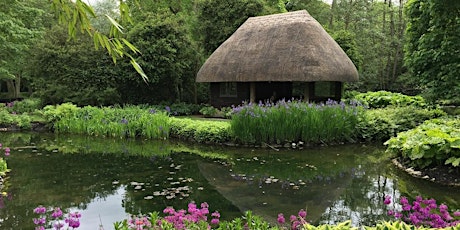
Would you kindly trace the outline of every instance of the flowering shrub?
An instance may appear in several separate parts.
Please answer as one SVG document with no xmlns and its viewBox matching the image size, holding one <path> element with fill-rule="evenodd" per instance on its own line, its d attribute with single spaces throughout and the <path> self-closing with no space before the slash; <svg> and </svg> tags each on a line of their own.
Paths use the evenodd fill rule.
<svg viewBox="0 0 460 230">
<path fill-rule="evenodd" d="M 51 228 L 57 230 L 63 229 L 66 225 L 68 229 L 77 229 L 80 225 L 79 219 L 82 215 L 77 212 L 69 213 L 66 216 L 63 212 L 59 207 L 48 209 L 42 206 L 39 206 L 33 210 L 35 214 L 39 214 L 39 218 L 33 218 L 33 221 L 36 226 L 35 230 L 43 230 Z"/>
<path fill-rule="evenodd" d="M 307 225 L 307 221 L 305 220 L 307 213 L 305 210 L 301 209 L 298 213 L 298 215 L 297 216 L 293 215 L 290 216 L 290 229 L 301 229 L 306 223 Z M 285 225 L 285 218 L 283 214 L 279 212 L 278 216 L 277 221 L 281 228 L 282 227 Z"/>
<path fill-rule="evenodd" d="M 454 226 L 460 224 L 460 211 L 456 211 L 451 214 L 449 212 L 447 205 L 444 204 L 438 205 L 434 199 L 424 199 L 418 195 L 411 205 L 406 197 L 401 197 L 399 202 L 402 207 L 400 211 L 390 210 L 388 211 L 388 215 L 392 216 L 405 222 L 417 226 L 421 226 L 437 228 L 442 228 Z M 390 205 L 391 203 L 391 196 L 386 196 L 383 204 Z"/>
<path fill-rule="evenodd" d="M 151 213 L 149 217 L 142 215 L 134 216 L 128 220 L 125 220 L 121 222 L 116 222 L 114 226 L 116 230 L 129 230 L 172 229 L 190 229 L 190 224 L 199 228 L 196 229 L 209 229 L 213 226 L 217 226 L 220 221 L 220 213 L 216 211 L 211 214 L 211 219 L 208 224 L 209 207 L 207 203 L 201 203 L 200 207 L 199 209 L 195 203 L 189 203 L 187 210 L 176 210 L 172 207 L 168 207 L 163 210 L 163 213 L 167 215 L 163 217 L 159 217 L 159 213 Z"/>
</svg>

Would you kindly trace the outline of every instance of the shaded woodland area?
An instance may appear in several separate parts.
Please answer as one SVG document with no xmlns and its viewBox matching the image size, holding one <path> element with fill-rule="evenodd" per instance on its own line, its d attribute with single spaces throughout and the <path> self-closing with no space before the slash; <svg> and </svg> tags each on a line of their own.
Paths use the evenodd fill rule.
<svg viewBox="0 0 460 230">
<path fill-rule="evenodd" d="M 209 85 L 195 83 L 196 73 L 207 57 L 249 17 L 306 9 L 333 37 L 345 51 L 355 64 L 360 74 L 360 82 L 346 85 L 348 90 L 367 91 L 387 90 L 412 95 L 421 94 L 432 101 L 457 104 L 460 97 L 460 37 L 460 2 L 455 0 L 438 1 L 432 0 L 333 0 L 331 5 L 319 0 L 191 0 L 125 1 L 129 6 L 133 22 L 120 22 L 124 30 L 123 36 L 138 48 L 142 54 L 132 54 L 149 78 L 147 83 L 138 75 L 129 62 L 121 59 L 114 63 L 111 57 L 102 49 L 95 50 L 93 38 L 83 35 L 77 35 L 76 39 L 69 39 L 69 29 L 58 22 L 55 12 L 48 1 L 25 0 L 4 0 L 0 4 L 0 98 L 7 100 L 13 98 L 38 97 L 46 104 L 56 104 L 70 102 L 80 105 L 148 104 L 167 102 L 207 103 L 209 97 Z M 105 16 L 118 17 L 117 0 L 103 0 L 92 6 L 98 16 L 91 19 L 94 29 L 108 33 L 110 24 Z"/>
</svg>

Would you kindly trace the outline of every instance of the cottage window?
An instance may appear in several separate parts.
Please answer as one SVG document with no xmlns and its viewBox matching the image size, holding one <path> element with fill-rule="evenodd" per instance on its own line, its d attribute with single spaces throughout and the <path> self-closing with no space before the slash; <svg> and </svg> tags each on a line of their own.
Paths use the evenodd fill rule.
<svg viewBox="0 0 460 230">
<path fill-rule="evenodd" d="M 336 93 L 336 86 L 335 82 L 315 82 L 314 95 L 315 97 L 326 98 L 333 98 L 337 96 Z"/>
<path fill-rule="evenodd" d="M 220 97 L 237 97 L 237 83 L 235 82 L 222 82 L 224 83 L 220 83 Z"/>
</svg>

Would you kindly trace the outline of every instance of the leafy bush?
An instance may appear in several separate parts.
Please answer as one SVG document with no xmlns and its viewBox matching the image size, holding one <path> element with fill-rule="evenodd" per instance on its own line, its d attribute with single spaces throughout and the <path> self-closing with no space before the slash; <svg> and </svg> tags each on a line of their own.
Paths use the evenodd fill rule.
<svg viewBox="0 0 460 230">
<path fill-rule="evenodd" d="M 204 116 L 207 117 L 213 117 L 217 115 L 219 111 L 218 109 L 212 106 L 206 106 L 202 108 L 201 108 L 199 112 Z"/>
<path fill-rule="evenodd" d="M 169 107 L 170 111 L 171 114 L 175 116 L 180 116 L 187 115 L 198 114 L 202 106 L 201 105 L 193 104 L 189 104 L 184 102 L 180 102 L 178 103 L 166 104 L 162 104 L 158 107 L 164 108 Z"/>
<path fill-rule="evenodd" d="M 31 127 L 31 120 L 32 120 L 30 116 L 26 114 L 13 114 L 9 112 L 5 109 L 0 109 L 0 126 L 16 126 L 22 129 L 30 129 Z"/>
<path fill-rule="evenodd" d="M 210 142 L 215 143 L 224 143 L 232 140 L 232 137 L 230 129 L 230 123 L 226 121 L 216 121 L 198 120 L 194 120 L 187 118 L 171 118 L 171 135 L 179 138 L 189 140 L 193 140 L 202 143 Z"/>
<path fill-rule="evenodd" d="M 9 102 L 7 107 L 8 111 L 13 112 L 17 114 L 28 113 L 34 112 L 36 110 L 41 109 L 41 100 L 36 98 L 29 98 L 31 99 L 26 99 L 19 101 L 15 101 L 10 103 Z"/>
<path fill-rule="evenodd" d="M 394 153 L 400 156 L 404 159 L 410 159 L 409 164 L 416 167 L 423 168 L 428 166 L 445 164 L 457 167 L 460 165 L 460 119 L 458 118 L 453 118 L 435 119 L 427 121 L 421 125 L 411 130 L 400 133 L 386 142 L 388 152 Z"/>
<path fill-rule="evenodd" d="M 354 95 L 354 99 L 357 100 L 366 105 L 370 108 L 383 108 L 389 106 L 409 106 L 422 107 L 420 108 L 426 107 L 426 104 L 424 98 L 420 96 L 408 96 L 400 93 L 396 93 L 385 91 L 376 91 L 378 92 L 373 92 L 361 93 Z"/>
<path fill-rule="evenodd" d="M 43 115 L 48 123 L 52 124 L 57 121 L 65 117 L 68 117 L 74 115 L 80 108 L 73 104 L 69 102 L 68 103 L 64 103 L 59 105 L 49 105 L 44 107 L 42 111 Z"/>
<path fill-rule="evenodd" d="M 412 106 L 407 106 L 405 107 L 390 107 L 377 109 L 367 110 L 360 119 L 357 125 L 357 131 L 359 138 L 368 141 L 384 141 L 400 132 L 406 131 L 413 128 L 427 120 L 447 115 L 442 110 L 438 109 L 421 108 Z"/>
</svg>

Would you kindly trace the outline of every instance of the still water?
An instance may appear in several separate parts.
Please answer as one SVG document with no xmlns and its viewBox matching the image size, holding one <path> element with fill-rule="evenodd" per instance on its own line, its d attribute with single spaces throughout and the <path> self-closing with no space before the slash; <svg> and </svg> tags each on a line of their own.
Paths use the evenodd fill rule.
<svg viewBox="0 0 460 230">
<path fill-rule="evenodd" d="M 275 221 L 278 213 L 282 212 L 287 216 L 297 213 L 299 209 L 307 209 L 307 219 L 314 223 L 335 223 L 351 219 L 355 226 L 364 224 L 372 225 L 386 217 L 387 208 L 383 203 L 384 195 L 414 197 L 418 195 L 434 198 L 440 202 L 448 204 L 450 208 L 460 208 L 460 192 L 458 188 L 443 186 L 408 176 L 392 166 L 381 145 L 370 145 L 364 144 L 277 151 L 270 149 L 234 148 L 196 145 L 170 141 L 128 140 L 39 133 L 0 133 L 0 143 L 11 148 L 11 154 L 6 160 L 11 171 L 3 187 L 6 196 L 0 196 L 0 229 L 34 229 L 32 218 L 36 217 L 32 210 L 39 205 L 60 207 L 64 209 L 82 213 L 80 229 L 113 229 L 113 223 L 124 219 L 133 214 L 161 211 L 169 205 L 179 209 L 186 209 L 188 202 L 208 202 L 211 212 L 218 210 L 225 221 L 242 216 L 245 211 L 250 210 L 271 222 Z"/>
</svg>

